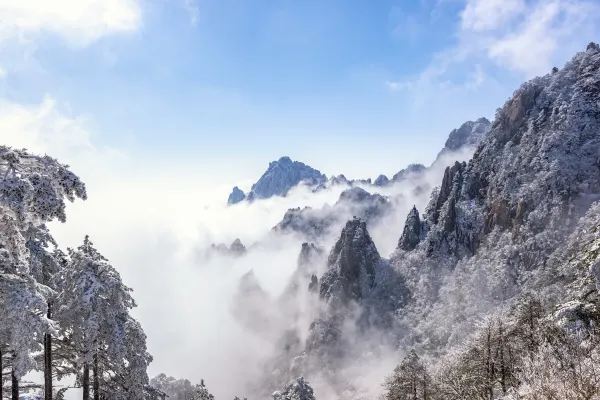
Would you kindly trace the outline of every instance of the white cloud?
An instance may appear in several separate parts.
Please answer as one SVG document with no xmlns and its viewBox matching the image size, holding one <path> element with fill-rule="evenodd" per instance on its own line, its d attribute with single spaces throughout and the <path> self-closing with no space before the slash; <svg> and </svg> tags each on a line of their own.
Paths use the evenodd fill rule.
<svg viewBox="0 0 600 400">
<path fill-rule="evenodd" d="M 493 68 L 496 75 L 502 74 L 510 84 L 548 73 L 553 66 L 562 66 L 575 52 L 584 50 L 586 45 L 600 33 L 600 5 L 592 0 L 575 1 L 569 0 L 468 0 L 460 15 L 456 30 L 457 42 L 435 54 L 428 66 L 415 76 L 404 80 L 403 88 L 411 88 L 417 104 L 426 104 L 432 97 L 439 97 L 441 91 L 454 90 L 472 91 L 489 82 L 492 75 L 487 71 Z M 475 75 L 465 77 L 464 71 L 475 68 Z"/>
<path fill-rule="evenodd" d="M 461 18 L 462 28 L 477 31 L 493 30 L 501 27 L 515 17 L 525 11 L 526 5 L 524 0 L 469 0 L 461 14 Z"/>
<path fill-rule="evenodd" d="M 12 39 L 28 40 L 42 33 L 50 33 L 55 34 L 66 40 L 70 44 L 76 46 L 85 46 L 105 36 L 118 33 L 129 32 L 137 30 L 141 23 L 141 11 L 139 0 L 0 0 L 0 41 Z"/>
<path fill-rule="evenodd" d="M 562 0 L 540 2 L 530 7 L 526 17 L 515 30 L 498 37 L 494 37 L 489 46 L 488 53 L 491 59 L 503 66 L 522 73 L 527 78 L 547 73 L 556 59 L 557 52 L 561 50 L 573 51 L 573 43 L 581 40 L 590 41 L 593 37 L 587 36 L 594 30 L 600 10 L 597 5 L 589 2 L 576 2 Z"/>
</svg>

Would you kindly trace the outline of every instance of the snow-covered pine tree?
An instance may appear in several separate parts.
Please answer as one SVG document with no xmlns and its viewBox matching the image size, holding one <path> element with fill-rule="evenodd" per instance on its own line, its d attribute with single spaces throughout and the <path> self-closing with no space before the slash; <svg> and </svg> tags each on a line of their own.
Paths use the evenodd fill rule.
<svg viewBox="0 0 600 400">
<path fill-rule="evenodd" d="M 59 293 L 56 299 L 56 319 L 60 324 L 61 333 L 68 337 L 77 356 L 76 361 L 78 366 L 83 369 L 81 380 L 84 400 L 90 399 L 90 367 L 94 372 L 94 398 L 98 399 L 103 389 L 99 388 L 100 378 L 107 374 L 121 375 L 124 368 L 134 364 L 136 370 L 150 361 L 150 357 L 145 350 L 145 336 L 139 325 L 127 313 L 136 305 L 130 294 L 131 289 L 124 285 L 119 274 L 106 259 L 94 247 L 87 235 L 83 244 L 76 250 L 69 249 L 69 262 L 67 267 L 61 271 L 58 285 Z M 148 377 L 143 373 L 127 371 L 128 378 L 141 379 L 137 383 L 123 382 L 123 386 L 127 383 L 130 390 L 141 391 Z M 127 346 L 142 346 L 134 350 Z M 100 366 L 108 369 L 103 371 L 98 370 Z"/>
<path fill-rule="evenodd" d="M 86 199 L 85 185 L 68 168 L 49 156 L 39 156 L 31 154 L 24 150 L 17 150 L 7 146 L 0 146 L 0 326 L 2 327 L 0 347 L 11 353 L 12 369 L 12 398 L 18 398 L 18 380 L 35 366 L 31 354 L 39 349 L 43 334 L 54 331 L 54 326 L 47 316 L 47 300 L 53 293 L 43 282 L 37 281 L 32 269 L 30 253 L 27 238 L 32 231 L 42 230 L 45 223 L 56 219 L 62 222 L 66 221 L 65 206 L 66 200 L 73 201 L 77 198 Z"/>
</svg>

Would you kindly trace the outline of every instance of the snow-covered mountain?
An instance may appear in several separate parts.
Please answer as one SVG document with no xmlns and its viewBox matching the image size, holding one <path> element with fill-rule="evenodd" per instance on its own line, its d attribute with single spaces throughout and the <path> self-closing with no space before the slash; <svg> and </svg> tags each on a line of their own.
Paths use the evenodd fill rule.
<svg viewBox="0 0 600 400">
<path fill-rule="evenodd" d="M 299 161 L 293 161 L 288 157 L 282 157 L 278 160 L 271 162 L 267 170 L 253 186 L 247 195 L 239 187 L 235 186 L 228 198 L 228 205 L 232 205 L 245 200 L 250 201 L 278 196 L 284 196 L 294 187 L 301 183 L 313 186 L 313 191 L 316 192 L 325 188 L 329 185 L 342 185 L 353 186 L 358 185 L 382 187 L 399 182 L 426 171 L 427 167 L 421 164 L 410 164 L 405 168 L 394 174 L 391 179 L 384 175 L 380 175 L 374 180 L 368 179 L 348 179 L 343 174 L 332 176 L 328 179 L 319 171 Z M 475 121 L 467 121 L 459 128 L 451 131 L 443 149 L 439 153 L 434 164 L 444 155 L 469 148 L 474 148 L 485 135 L 489 129 L 490 123 L 486 118 L 480 118 Z"/>
<path fill-rule="evenodd" d="M 453 131 L 442 153 L 479 136 L 478 148 L 470 162 L 457 162 L 447 167 L 439 187 L 432 191 L 429 206 L 420 211 L 415 207 L 410 210 L 396 250 L 389 260 L 382 258 L 369 234 L 366 222 L 356 217 L 347 221 L 312 287 L 318 286 L 320 305 L 304 342 L 298 341 L 269 366 L 277 372 L 264 379 L 282 388 L 295 376 L 302 375 L 344 398 L 361 398 L 361 390 L 354 385 L 364 369 L 359 368 L 371 358 L 384 357 L 395 348 L 413 349 L 387 385 L 390 398 L 401 398 L 403 380 L 411 370 L 424 371 L 419 386 L 412 386 L 420 398 L 510 398 L 507 393 L 525 393 L 544 379 L 544 374 L 527 375 L 526 366 L 539 360 L 538 371 L 549 371 L 547 384 L 564 372 L 559 361 L 574 356 L 574 346 L 586 344 L 585 353 L 575 353 L 586 364 L 577 372 L 578 378 L 593 382 L 593 359 L 599 354 L 588 345 L 599 342 L 589 332 L 597 332 L 599 300 L 600 230 L 600 47 L 591 43 L 585 52 L 579 53 L 562 68 L 523 84 L 497 113 L 493 124 L 481 119 Z M 488 371 L 478 384 L 468 380 L 475 361 L 487 362 Z M 299 218 L 307 210 L 297 210 L 279 225 L 293 226 L 292 219 L 324 222 L 328 218 Z M 547 354 L 537 341 L 549 336 L 562 338 L 562 342 L 551 342 Z M 565 398 L 575 398 L 564 383 L 557 390 Z M 369 197 L 357 192 L 358 204 Z M 478 334 L 484 316 L 487 330 Z M 425 372 L 435 364 L 435 376 Z M 497 363 L 497 370 L 488 370 L 491 362 Z"/>
<path fill-rule="evenodd" d="M 289 190 L 302 182 L 312 186 L 314 186 L 325 183 L 328 179 L 321 172 L 299 161 L 293 161 L 288 157 L 281 157 L 279 160 L 270 162 L 267 170 L 252 187 L 250 192 L 247 197 L 236 185 L 230 195 L 228 200 L 228 204 L 234 204 L 248 198 L 253 199 L 263 199 L 275 196 L 285 196 Z"/>
<path fill-rule="evenodd" d="M 332 206 L 327 205 L 320 209 L 314 209 L 309 207 L 289 209 L 278 224 L 272 230 L 276 233 L 295 233 L 307 240 L 319 242 L 325 237 L 340 229 L 347 220 L 355 216 L 365 220 L 370 225 L 375 224 L 391 212 L 393 205 L 390 199 L 377 193 L 372 194 L 359 187 L 353 187 L 343 191 L 340 195 L 338 201 Z"/>
</svg>

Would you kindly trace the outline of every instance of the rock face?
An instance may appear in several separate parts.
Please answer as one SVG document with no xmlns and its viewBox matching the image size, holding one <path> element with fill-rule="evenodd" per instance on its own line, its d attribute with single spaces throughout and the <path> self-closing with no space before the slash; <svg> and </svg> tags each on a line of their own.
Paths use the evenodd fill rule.
<svg viewBox="0 0 600 400">
<path fill-rule="evenodd" d="M 232 191 L 228 198 L 228 205 L 232 205 L 240 202 L 244 200 L 246 197 L 245 193 L 236 186 L 235 186 Z"/>
<path fill-rule="evenodd" d="M 328 260 L 328 268 L 320 281 L 320 296 L 324 301 L 338 305 L 345 305 L 352 301 L 360 301 L 373 286 L 375 275 L 375 266 L 381 258 L 366 228 L 366 222 L 356 218 L 347 222 L 339 239 L 331 251 Z"/>
</svg>

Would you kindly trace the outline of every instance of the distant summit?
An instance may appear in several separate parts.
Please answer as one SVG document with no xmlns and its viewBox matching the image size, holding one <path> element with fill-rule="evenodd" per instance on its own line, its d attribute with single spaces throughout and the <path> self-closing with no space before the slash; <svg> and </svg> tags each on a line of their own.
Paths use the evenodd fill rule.
<svg viewBox="0 0 600 400">
<path fill-rule="evenodd" d="M 466 147 L 476 147 L 491 127 L 491 123 L 487 118 L 483 117 L 473 121 L 468 121 L 464 123 L 457 129 L 452 130 L 449 135 L 444 147 L 437 156 L 437 158 L 449 152 L 457 151 Z"/>
<path fill-rule="evenodd" d="M 228 198 L 228 205 L 235 204 L 244 200 L 246 197 L 245 193 L 236 186 L 235 186 L 232 191 Z"/>
<path fill-rule="evenodd" d="M 246 199 L 264 199 L 276 196 L 285 196 L 290 189 L 301 183 L 305 183 L 312 186 L 316 186 L 327 182 L 326 176 L 319 171 L 299 161 L 292 161 L 289 157 L 285 156 L 278 160 L 270 162 L 267 170 L 252 187 L 250 193 L 246 196 L 239 188 L 235 187 L 229 197 L 228 204 L 234 204 Z"/>
</svg>

